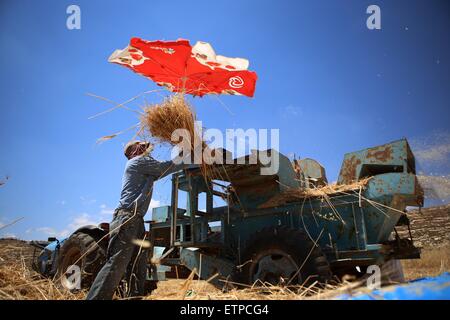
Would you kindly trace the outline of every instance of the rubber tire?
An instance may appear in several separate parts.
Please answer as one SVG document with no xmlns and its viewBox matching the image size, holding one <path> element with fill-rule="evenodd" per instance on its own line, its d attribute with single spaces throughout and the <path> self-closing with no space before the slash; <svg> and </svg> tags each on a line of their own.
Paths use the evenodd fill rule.
<svg viewBox="0 0 450 320">
<path fill-rule="evenodd" d="M 70 265 L 73 265 L 82 255 L 86 255 L 76 264 L 80 267 L 81 273 L 81 288 L 89 288 L 93 282 L 97 274 L 105 263 L 106 261 L 106 256 L 107 244 L 105 240 L 97 244 L 98 239 L 86 233 L 80 232 L 74 234 L 73 234 L 66 240 L 64 242 L 61 247 L 58 262 L 57 279 L 60 279 Z"/>
<path fill-rule="evenodd" d="M 284 227 L 269 227 L 261 230 L 253 234 L 247 242 L 243 252 L 241 261 L 244 265 L 234 278 L 238 282 L 248 284 L 253 284 L 251 272 L 254 261 L 258 254 L 271 249 L 283 251 L 293 259 L 299 268 L 310 252 L 309 257 L 304 264 L 300 273 L 302 283 L 292 283 L 294 286 L 300 284 L 304 286 L 309 286 L 316 280 L 320 285 L 328 282 L 332 276 L 330 266 L 326 257 L 317 245 L 313 250 L 313 242 L 303 230 L 297 230 Z M 244 262 L 252 260 L 252 262 L 246 263 Z"/>
</svg>

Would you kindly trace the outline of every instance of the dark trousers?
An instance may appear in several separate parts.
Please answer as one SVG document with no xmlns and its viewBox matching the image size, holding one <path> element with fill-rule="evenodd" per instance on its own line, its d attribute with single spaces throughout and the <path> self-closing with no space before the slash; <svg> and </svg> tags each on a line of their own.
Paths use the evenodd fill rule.
<svg viewBox="0 0 450 320">
<path fill-rule="evenodd" d="M 122 210 L 116 210 L 110 226 L 110 238 L 107 251 L 107 261 L 97 275 L 86 298 L 88 300 L 111 300 L 115 290 L 125 275 L 128 286 L 129 296 L 143 296 L 147 271 L 147 263 L 148 251 L 143 249 L 137 244 L 133 243 L 133 240 L 143 240 L 145 235 L 145 230 L 143 218 L 140 214 Z"/>
</svg>

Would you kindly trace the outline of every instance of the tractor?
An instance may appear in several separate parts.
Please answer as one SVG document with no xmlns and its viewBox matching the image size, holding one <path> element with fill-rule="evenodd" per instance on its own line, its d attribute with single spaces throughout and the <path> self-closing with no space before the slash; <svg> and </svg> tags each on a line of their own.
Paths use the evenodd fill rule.
<svg viewBox="0 0 450 320">
<path fill-rule="evenodd" d="M 195 167 L 172 174 L 171 204 L 152 209 L 151 220 L 147 221 L 150 244 L 148 282 L 154 284 L 165 279 L 167 269 L 187 270 L 221 288 L 252 284 L 258 281 L 277 285 L 306 286 L 326 283 L 334 278 L 340 278 L 346 275 L 362 276 L 371 265 L 380 266 L 386 281 L 402 281 L 400 259 L 420 259 L 420 249 L 414 245 L 412 237 L 400 238 L 397 228 L 410 228 L 406 206 L 423 206 L 423 191 L 416 177 L 414 157 L 406 138 L 386 144 L 346 154 L 336 183 L 328 184 L 324 168 L 314 159 L 291 160 L 274 149 L 264 151 L 279 160 L 279 169 L 272 174 L 261 174 L 261 169 L 269 165 L 260 161 L 259 152 L 254 151 L 249 155 L 215 165 L 205 174 L 204 166 Z M 89 226 L 80 229 L 59 243 L 53 242 L 43 250 L 40 265 L 51 274 L 62 274 L 69 265 L 78 262 L 83 272 L 83 285 L 88 287 L 104 262 L 107 244 L 108 226 L 104 224 L 99 227 Z M 226 150 L 222 150 L 224 159 L 231 156 Z"/>
</svg>

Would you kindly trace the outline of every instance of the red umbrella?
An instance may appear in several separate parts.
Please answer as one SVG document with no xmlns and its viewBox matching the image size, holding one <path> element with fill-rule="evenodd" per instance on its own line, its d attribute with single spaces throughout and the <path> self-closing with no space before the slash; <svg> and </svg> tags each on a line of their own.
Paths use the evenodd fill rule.
<svg viewBox="0 0 450 320">
<path fill-rule="evenodd" d="M 122 50 L 117 50 L 110 56 L 109 61 L 125 66 L 138 73 L 154 81 L 159 85 L 167 87 L 171 92 L 182 92 L 198 96 L 202 96 L 206 94 L 237 94 L 252 97 L 254 93 L 257 77 L 256 73 L 247 70 L 249 64 L 248 60 L 240 58 L 232 58 L 216 55 L 213 49 L 209 43 L 199 41 L 192 47 L 188 40 L 166 41 L 148 41 L 137 38 L 132 38 L 129 46 Z"/>
</svg>

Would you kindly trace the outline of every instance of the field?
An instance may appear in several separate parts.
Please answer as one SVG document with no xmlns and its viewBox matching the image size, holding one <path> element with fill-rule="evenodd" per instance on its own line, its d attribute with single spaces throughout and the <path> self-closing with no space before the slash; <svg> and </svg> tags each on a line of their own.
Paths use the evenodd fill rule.
<svg viewBox="0 0 450 320">
<path fill-rule="evenodd" d="M 406 281 L 407 280 L 412 280 L 428 276 L 435 276 L 440 274 L 446 271 L 450 271 L 450 245 L 448 244 L 442 247 L 428 248 L 424 248 L 422 252 L 421 259 L 413 260 L 406 260 L 402 261 L 403 268 Z"/>
<path fill-rule="evenodd" d="M 348 293 L 363 290 L 357 283 L 335 283 L 324 289 L 310 288 L 300 288 L 294 291 L 286 288 L 261 286 L 223 292 L 205 281 L 184 279 L 174 279 L 160 282 L 157 289 L 144 299 L 292 299 L 331 299 L 342 293 Z M 0 299 L 84 299 L 86 292 L 82 291 L 75 294 L 66 291 L 49 279 L 43 278 L 31 269 L 33 249 L 26 241 L 11 239 L 0 239 Z M 424 209 L 420 212 L 411 212 L 412 230 L 413 236 L 422 248 L 422 258 L 418 260 L 407 260 L 402 262 L 406 281 L 428 276 L 434 276 L 450 270 L 450 205 Z"/>
</svg>

